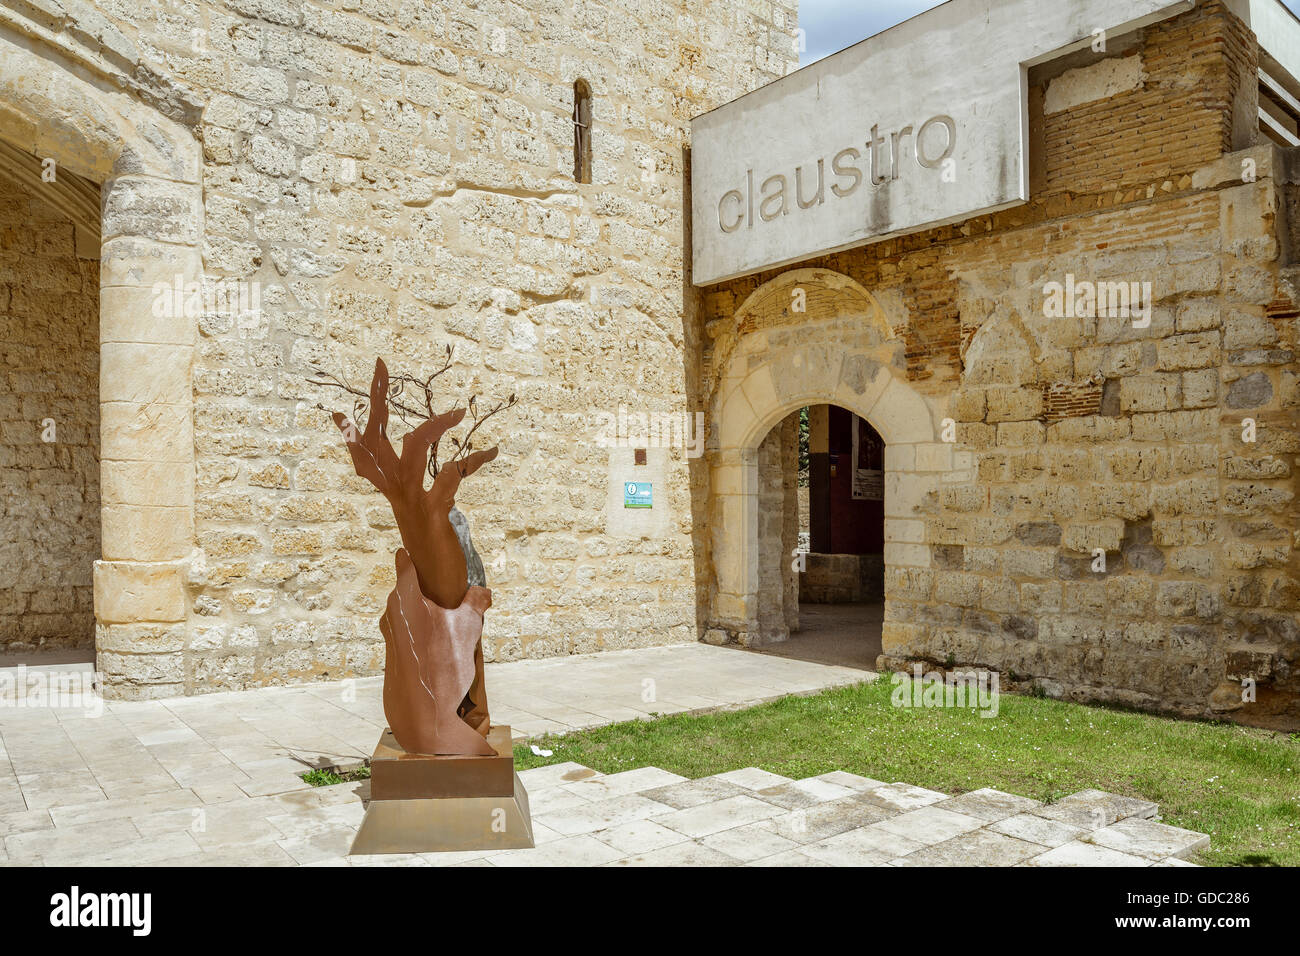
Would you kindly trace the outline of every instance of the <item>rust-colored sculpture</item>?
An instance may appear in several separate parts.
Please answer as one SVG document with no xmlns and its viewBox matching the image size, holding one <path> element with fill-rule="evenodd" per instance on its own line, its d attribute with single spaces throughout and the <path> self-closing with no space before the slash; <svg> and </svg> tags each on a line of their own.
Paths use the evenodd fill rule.
<svg viewBox="0 0 1300 956">
<path fill-rule="evenodd" d="M 383 700 L 386 717 L 397 741 L 409 753 L 495 755 L 485 738 L 489 725 L 486 701 L 482 695 L 481 637 L 484 613 L 491 603 L 491 592 L 485 587 L 470 587 L 456 610 L 447 610 L 423 596 L 417 574 L 406 549 L 397 551 L 397 586 L 389 595 L 387 609 L 379 624 L 387 647 Z M 476 727 L 461 717 L 462 712 L 481 714 L 481 722 Z M 476 681 L 480 690 L 477 701 L 468 696 Z"/>
<path fill-rule="evenodd" d="M 497 447 L 472 452 L 472 434 L 486 418 L 514 402 L 514 396 L 480 416 L 473 397 L 466 407 L 435 415 L 432 410 L 432 381 L 450 366 L 450 349 L 446 366 L 423 381 L 404 376 L 392 388 L 385 363 L 377 361 L 369 395 L 369 411 L 363 432 L 339 412 L 332 418 L 343 433 L 357 473 L 372 482 L 390 502 L 404 546 L 396 552 L 397 585 L 390 594 L 380 625 L 386 644 L 383 708 L 396 742 L 410 754 L 495 756 L 487 738 L 490 726 L 483 674 L 482 633 L 483 615 L 492 602 L 487 587 L 469 587 L 466 554 L 450 518 L 460 482 L 497 456 Z M 388 438 L 389 403 L 403 413 L 426 418 L 403 437 L 399 456 Z M 439 465 L 437 447 L 447 432 L 461 423 L 469 411 L 475 420 L 464 439 L 449 437 L 456 449 L 450 460 Z M 414 410 L 398 398 L 407 383 L 424 390 L 424 407 Z M 335 385 L 360 395 L 336 379 L 317 383 Z M 431 488 L 425 489 L 425 474 L 433 476 Z"/>
</svg>

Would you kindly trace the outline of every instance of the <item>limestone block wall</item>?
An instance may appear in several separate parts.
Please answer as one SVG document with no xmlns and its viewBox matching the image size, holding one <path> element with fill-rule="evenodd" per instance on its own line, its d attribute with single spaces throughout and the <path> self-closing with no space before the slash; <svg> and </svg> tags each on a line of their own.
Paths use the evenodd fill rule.
<svg viewBox="0 0 1300 956">
<path fill-rule="evenodd" d="M 1284 199 L 1279 151 L 1243 139 L 1258 48 L 1247 28 L 1220 3 L 1213 2 L 1115 43 L 1106 57 L 1050 65 L 1031 73 L 1033 201 L 1017 209 L 720 285 L 706 293 L 704 316 L 722 349 L 739 356 L 764 335 L 770 363 L 792 380 L 825 379 L 808 400 L 835 402 L 866 416 L 886 438 L 886 608 L 881 666 L 905 666 L 912 660 L 996 667 L 1010 686 L 1037 686 L 1058 695 L 1289 727 L 1300 725 L 1294 487 L 1297 446 L 1296 290 L 1282 247 Z M 842 332 L 849 313 L 814 304 L 847 282 L 862 288 L 860 327 L 879 329 L 876 307 L 887 321 L 889 388 L 919 395 L 904 416 L 918 432 L 910 449 L 890 434 L 899 410 L 850 387 L 857 346 Z M 1054 306 L 1050 283 L 1137 283 L 1150 316 Z M 717 391 L 723 431 L 781 408 L 784 398 L 745 384 L 746 408 L 728 399 L 725 374 Z M 745 576 L 717 564 L 717 620 L 743 626 Z M 780 342 L 748 318 L 763 295 L 771 298 L 770 316 L 798 332 Z M 789 315 L 789 286 L 807 286 L 808 313 Z M 808 376 L 808 355 L 839 350 L 844 357 Z"/>
<path fill-rule="evenodd" d="M 92 564 L 100 555 L 99 434 L 99 264 L 95 259 L 78 258 L 74 224 L 25 188 L 0 175 L 0 653 L 20 653 L 38 649 L 92 648 L 95 640 L 92 588 Z"/>
<path fill-rule="evenodd" d="M 799 597 L 803 602 L 824 604 L 882 602 L 883 556 L 874 554 L 859 555 L 848 554 L 809 553 L 806 559 L 806 570 L 799 575 Z"/>
<path fill-rule="evenodd" d="M 167 566 L 165 588 L 151 577 L 145 590 L 183 615 L 178 625 L 136 627 L 120 606 L 100 638 L 111 694 L 152 696 L 377 673 L 384 654 L 375 622 L 390 586 L 397 537 L 385 502 L 353 473 L 327 412 L 352 409 L 352 399 L 308 383 L 318 367 L 365 386 L 377 354 L 395 368 L 428 374 L 454 345 L 448 393 L 485 402 L 515 392 L 520 404 L 484 437 L 501 443 L 501 458 L 465 485 L 460 499 L 498 595 L 484 637 L 489 660 L 693 639 L 698 637 L 697 540 L 687 456 L 674 446 L 655 497 L 672 519 L 654 533 L 609 532 L 611 452 L 600 440 L 602 413 L 687 414 L 695 296 L 685 278 L 684 172 L 689 118 L 775 78 L 796 65 L 794 2 L 694 0 L 666 5 L 643 0 L 405 3 L 392 0 L 168 3 L 105 0 L 90 13 L 74 8 L 33 13 L 31 5 L 5 2 L 28 36 L 94 47 L 91 61 L 125 65 L 115 85 L 189 129 L 202 149 L 201 214 L 192 218 L 207 285 L 193 316 L 193 519 L 187 557 Z M 589 186 L 573 182 L 572 90 L 581 78 L 593 93 L 593 177 Z M 103 598 L 122 593 L 121 568 L 105 568 Z M 158 258 L 129 281 L 169 279 Z M 136 135 L 148 143 L 160 138 L 145 125 Z"/>
<path fill-rule="evenodd" d="M 941 644 L 962 660 L 998 661 L 1015 676 L 1041 676 L 1050 689 L 1151 707 L 1173 706 L 1200 713 L 1240 709 L 1243 676 L 1270 684 L 1287 673 L 1296 651 L 1289 567 L 1294 516 L 1289 485 L 1294 414 L 1280 406 L 1281 379 L 1294 371 L 1290 323 L 1269 316 L 1277 282 L 1271 183 L 1240 185 L 1236 175 L 1220 188 L 1138 210 L 1100 215 L 1050 243 L 1054 258 L 1034 262 L 1028 233 L 972 245 L 963 276 L 996 303 L 967 353 L 967 371 L 950 404 L 961 444 L 977 451 L 979 481 L 951 488 L 925 502 L 927 537 L 941 563 L 921 588 L 929 603 L 893 608 L 907 647 L 936 655 Z M 1033 290 L 1023 312 L 1010 307 L 1024 292 L 998 276 L 1006 256 L 1027 255 L 1046 275 L 1066 267 L 1083 276 L 1150 275 L 1156 293 L 1149 328 L 1121 318 L 1042 319 Z M 1101 385 L 1091 409 L 1056 415 L 1043 402 L 1049 388 Z M 1260 699 L 1250 712 L 1266 720 L 1283 701 Z M 1233 176 L 1232 160 L 1222 174 L 1206 169 L 1203 183 Z M 1290 692 L 1286 679 L 1260 693 Z"/>
</svg>

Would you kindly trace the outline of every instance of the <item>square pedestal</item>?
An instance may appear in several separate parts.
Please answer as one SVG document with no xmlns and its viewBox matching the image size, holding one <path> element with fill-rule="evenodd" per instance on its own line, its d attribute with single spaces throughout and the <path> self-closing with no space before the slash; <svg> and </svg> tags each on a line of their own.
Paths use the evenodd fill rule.
<svg viewBox="0 0 1300 956">
<path fill-rule="evenodd" d="M 493 726 L 487 736 L 496 756 L 425 755 L 408 753 L 400 748 L 389 730 L 384 730 L 371 761 L 371 798 L 350 854 L 375 854 L 525 848 L 534 846 L 527 794 L 513 767 L 513 747 L 509 726 Z"/>
</svg>

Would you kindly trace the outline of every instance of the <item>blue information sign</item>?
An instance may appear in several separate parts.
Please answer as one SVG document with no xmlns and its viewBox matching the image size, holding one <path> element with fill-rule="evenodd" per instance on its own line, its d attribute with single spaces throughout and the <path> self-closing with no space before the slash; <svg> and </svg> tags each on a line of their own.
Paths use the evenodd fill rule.
<svg viewBox="0 0 1300 956">
<path fill-rule="evenodd" d="M 649 509 L 653 507 L 652 483 L 636 481 L 627 481 L 625 485 L 625 495 L 624 508 L 640 508 Z"/>
</svg>

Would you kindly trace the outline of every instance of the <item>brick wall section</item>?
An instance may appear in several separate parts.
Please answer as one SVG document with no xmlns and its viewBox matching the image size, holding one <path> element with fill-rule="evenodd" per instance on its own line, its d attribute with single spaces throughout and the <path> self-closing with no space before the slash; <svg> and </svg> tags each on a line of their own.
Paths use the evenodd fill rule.
<svg viewBox="0 0 1300 956">
<path fill-rule="evenodd" d="M 1104 388 L 1102 384 L 1088 382 L 1082 383 L 1064 382 L 1048 383 L 1043 386 L 1043 421 L 1050 423 L 1068 418 L 1100 414 Z"/>
<path fill-rule="evenodd" d="M 956 288 L 945 262 L 945 251 L 933 250 L 907 256 L 903 295 L 904 304 L 911 318 L 906 330 L 906 355 L 909 378 L 919 382 L 932 377 L 949 378 L 952 370 L 960 368 L 960 350 L 962 343 L 961 317 L 957 301 Z"/>
<path fill-rule="evenodd" d="M 1046 170 L 1045 196 L 1060 193 L 1095 193 L 1141 187 L 1156 178 L 1174 178 L 1187 173 L 1231 146 L 1232 106 L 1244 64 L 1238 59 L 1240 37 L 1235 26 L 1226 28 L 1221 4 L 1211 2 L 1147 30 L 1141 49 L 1142 67 L 1149 77 L 1141 89 L 1122 92 L 1107 99 L 1083 104 L 1047 118 L 1043 139 Z"/>
<path fill-rule="evenodd" d="M 821 266 L 845 273 L 876 293 L 901 295 L 906 314 L 905 338 L 908 375 L 923 391 L 945 392 L 961 373 L 962 323 L 980 324 L 959 309 L 959 287 L 951 257 L 962 244 L 983 236 L 1175 196 L 1191 189 L 1191 173 L 1232 147 L 1231 107 L 1244 75 L 1254 77 L 1256 58 L 1243 25 L 1214 0 L 1180 16 L 1143 30 L 1140 51 L 1148 77 L 1144 89 L 1046 116 L 1031 116 L 1031 128 L 1043 125 L 1041 159 L 1046 187 L 1032 193 L 1030 203 L 1002 212 L 812 260 L 801 265 Z M 703 315 L 706 322 L 730 314 L 748 294 L 784 270 L 773 270 L 710 287 L 704 294 Z M 1041 111 L 1042 95 L 1029 100 Z"/>
<path fill-rule="evenodd" d="M 27 191 L 0 176 L 0 653 L 94 647 L 92 567 L 100 552 L 99 477 L 98 336 L 98 262 L 77 258 L 74 226 Z M 44 442 L 46 419 L 54 420 L 53 442 Z"/>
</svg>

